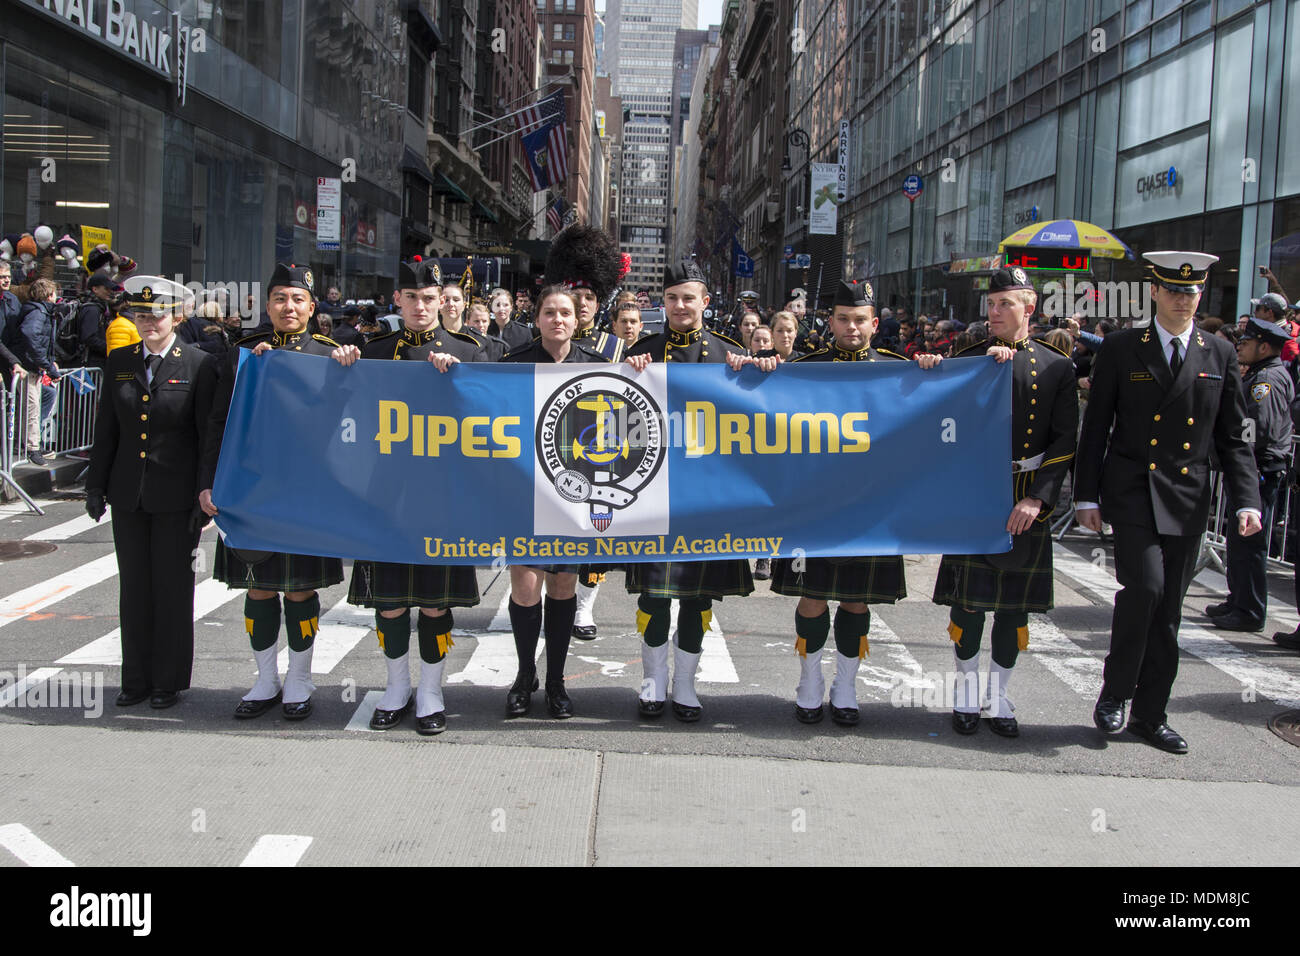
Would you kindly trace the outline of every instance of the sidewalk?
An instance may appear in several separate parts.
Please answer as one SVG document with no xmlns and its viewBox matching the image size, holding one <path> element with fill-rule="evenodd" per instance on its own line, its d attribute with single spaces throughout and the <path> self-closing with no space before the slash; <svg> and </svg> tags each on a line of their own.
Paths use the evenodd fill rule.
<svg viewBox="0 0 1300 956">
<path fill-rule="evenodd" d="M 163 721 L 141 719 L 141 732 L 88 727 L 9 725 L 0 741 L 0 759 L 15 771 L 0 781 L 0 824 L 22 824 L 58 853 L 78 865 L 236 865 L 268 834 L 297 849 L 281 863 L 308 865 L 832 865 L 1071 864 L 1117 866 L 1184 865 L 1291 865 L 1300 839 L 1300 819 L 1277 810 L 1293 803 L 1294 789 L 1275 785 L 839 764 L 808 760 L 612 752 L 406 740 L 273 739 L 241 734 L 168 733 Z"/>
<path fill-rule="evenodd" d="M 78 480 L 88 464 L 88 452 L 86 458 L 65 456 L 45 456 L 49 464 L 43 467 L 32 465 L 24 459 L 14 459 L 13 478 L 27 494 L 34 498 L 47 494 L 56 489 L 61 489 L 78 484 Z M 20 501 L 18 497 L 7 483 L 0 482 L 0 501 Z"/>
</svg>

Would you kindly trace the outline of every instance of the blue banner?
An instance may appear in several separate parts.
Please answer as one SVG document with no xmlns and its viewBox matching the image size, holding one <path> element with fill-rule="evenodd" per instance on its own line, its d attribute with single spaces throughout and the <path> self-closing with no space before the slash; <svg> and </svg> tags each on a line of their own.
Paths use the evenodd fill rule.
<svg viewBox="0 0 1300 956">
<path fill-rule="evenodd" d="M 408 563 L 489 564 L 500 555 L 509 563 L 616 563 L 714 558 L 1005 552 L 1011 545 L 1005 526 L 1011 506 L 1011 368 L 984 357 L 948 360 L 929 372 L 907 362 L 783 364 L 773 373 L 715 365 L 653 364 L 640 374 L 627 366 L 463 364 L 442 375 L 430 363 L 362 361 L 347 369 L 327 358 L 273 351 L 241 362 L 214 489 L 220 528 L 234 547 Z"/>
<path fill-rule="evenodd" d="M 737 239 L 733 238 L 732 263 L 732 271 L 735 276 L 745 278 L 752 278 L 754 274 L 754 261 L 743 249 Z"/>
</svg>

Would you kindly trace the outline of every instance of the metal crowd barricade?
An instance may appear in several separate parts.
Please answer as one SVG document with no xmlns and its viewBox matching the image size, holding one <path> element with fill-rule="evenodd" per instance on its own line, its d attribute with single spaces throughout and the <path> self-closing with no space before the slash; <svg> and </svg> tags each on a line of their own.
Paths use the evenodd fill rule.
<svg viewBox="0 0 1300 956">
<path fill-rule="evenodd" d="M 1212 482 L 1212 505 L 1209 526 L 1203 542 L 1201 555 L 1198 561 L 1198 570 L 1210 564 L 1215 565 L 1218 570 L 1224 571 L 1229 522 L 1236 523 L 1235 510 L 1230 512 L 1221 473 L 1215 471 Z M 1300 554 L 1300 543 L 1293 551 L 1293 559 L 1287 560 L 1292 500 L 1298 493 L 1292 489 L 1288 480 L 1279 494 L 1279 499 L 1273 517 L 1272 528 L 1263 529 L 1261 533 L 1269 534 L 1268 559 L 1275 565 L 1289 569 L 1295 567 L 1294 555 Z M 1288 461 L 1287 474 L 1291 474 L 1300 441 L 1300 436 L 1292 436 L 1291 456 Z"/>
<path fill-rule="evenodd" d="M 7 389 L 0 386 L 0 491 L 11 489 L 24 501 L 30 510 L 39 515 L 45 513 L 12 476 L 14 443 L 13 436 L 16 430 L 21 431 L 26 426 L 15 430 L 15 411 L 16 403 L 15 398 L 22 387 L 20 381 Z"/>
<path fill-rule="evenodd" d="M 76 368 L 63 370 L 58 380 L 52 385 L 54 396 L 50 413 L 40 422 L 40 444 L 42 455 L 78 457 L 93 445 L 96 416 L 103 374 L 102 368 Z M 24 379 L 18 379 L 4 395 L 3 468 L 3 484 L 15 490 L 31 508 L 41 511 L 12 477 L 13 464 L 24 460 L 27 455 L 27 391 Z"/>
</svg>

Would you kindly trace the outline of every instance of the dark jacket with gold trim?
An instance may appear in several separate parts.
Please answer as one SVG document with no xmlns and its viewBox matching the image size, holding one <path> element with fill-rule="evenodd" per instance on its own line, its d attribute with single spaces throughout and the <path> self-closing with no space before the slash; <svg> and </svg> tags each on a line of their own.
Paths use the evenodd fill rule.
<svg viewBox="0 0 1300 956">
<path fill-rule="evenodd" d="M 555 360 L 545 349 L 539 338 L 526 345 L 514 350 L 505 356 L 503 362 L 512 363 L 555 364 Z M 564 361 L 566 363 L 606 363 L 610 360 L 594 350 L 585 341 L 571 340 L 569 352 Z"/>
<path fill-rule="evenodd" d="M 306 332 L 289 333 L 272 330 L 258 332 L 240 339 L 228 353 L 228 358 L 224 363 L 206 438 L 200 481 L 200 489 L 210 489 L 214 480 L 226 423 L 232 398 L 240 349 L 252 349 L 264 341 L 270 343 L 273 349 L 325 356 L 329 356 L 338 345 L 335 341 L 325 336 Z"/>
<path fill-rule="evenodd" d="M 439 325 L 430 329 L 417 332 L 404 327 L 398 331 L 388 333 L 372 339 L 362 350 L 362 359 L 403 360 L 426 360 L 429 354 L 437 352 L 450 354 L 464 362 L 477 362 L 487 360 L 476 338 L 465 333 L 449 331 Z"/>
<path fill-rule="evenodd" d="M 746 355 L 744 348 L 729 338 L 707 330 L 697 329 L 685 332 L 667 328 L 663 331 L 643 338 L 624 352 L 624 358 L 642 354 L 650 354 L 654 361 L 697 363 L 726 363 L 726 353 Z"/>
<path fill-rule="evenodd" d="M 905 357 L 884 349 L 878 349 L 867 347 L 856 350 L 851 350 L 842 348 L 832 345 L 814 352 L 790 360 L 796 362 L 834 362 L 857 361 L 898 360 L 908 361 Z"/>
<path fill-rule="evenodd" d="M 1043 461 L 1037 469 L 1013 474 L 1015 501 L 1031 496 L 1044 502 L 1038 520 L 1046 521 L 1060 496 L 1065 478 L 1069 474 L 1076 451 L 1079 409 L 1073 361 L 1040 338 L 1025 338 L 1014 344 L 991 338 L 961 351 L 960 358 L 984 355 L 992 346 L 1001 345 L 1016 349 L 1012 370 L 1012 457 L 1018 461 L 1043 455 Z"/>
<path fill-rule="evenodd" d="M 196 506 L 198 491 L 207 486 L 200 483 L 205 440 L 218 385 L 218 359 L 177 338 L 158 366 L 151 389 L 147 382 L 142 342 L 116 349 L 107 358 L 85 488 L 103 491 L 113 508 L 151 513 L 188 511 Z"/>
</svg>

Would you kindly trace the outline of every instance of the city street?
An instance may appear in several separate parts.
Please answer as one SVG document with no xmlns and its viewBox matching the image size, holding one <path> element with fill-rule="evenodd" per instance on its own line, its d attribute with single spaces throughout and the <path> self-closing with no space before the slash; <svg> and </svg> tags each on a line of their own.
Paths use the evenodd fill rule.
<svg viewBox="0 0 1300 956">
<path fill-rule="evenodd" d="M 386 734 L 365 727 L 384 682 L 370 612 L 346 604 L 346 582 L 321 593 L 321 630 L 315 650 L 315 713 L 303 723 L 287 723 L 277 710 L 243 723 L 230 715 L 255 673 L 242 618 L 242 594 L 209 579 L 216 531 L 205 532 L 196 601 L 194 687 L 169 711 L 112 706 L 118 688 L 117 571 L 108 520 L 93 525 L 79 500 L 46 500 L 43 518 L 6 504 L 0 514 L 0 541 L 51 541 L 54 551 L 4 563 L 0 626 L 7 683 L 0 692 L 0 755 L 8 770 L 0 786 L 0 865 L 69 862 L 74 865 L 291 865 L 948 864 L 1290 865 L 1300 834 L 1293 808 L 1300 789 L 1300 751 L 1267 730 L 1269 717 L 1300 705 L 1300 656 L 1274 646 L 1270 634 L 1297 625 L 1289 572 L 1273 572 L 1269 623 L 1262 635 L 1215 632 L 1200 612 L 1223 592 L 1223 578 L 1203 571 L 1189 592 L 1181 636 L 1183 653 L 1168 719 L 1191 745 L 1184 758 L 1161 753 L 1127 734 L 1104 741 L 1090 721 L 1107 645 L 1114 582 L 1109 557 L 1092 536 L 1071 536 L 1056 552 L 1056 610 L 1031 617 L 1029 642 L 1010 689 L 1022 730 L 1019 739 L 955 734 L 939 688 L 953 665 L 944 609 L 929 602 L 937 557 L 907 558 L 908 599 L 872 610 L 871 651 L 858 676 L 862 721 L 856 729 L 794 721 L 793 599 L 772 594 L 763 581 L 751 597 L 717 604 L 700 671 L 701 723 L 638 720 L 635 703 L 641 672 L 634 603 L 612 573 L 596 601 L 597 640 L 572 643 L 566 679 L 577 717 L 550 721 L 539 691 L 530 716 L 507 723 L 501 714 L 516 664 L 506 611 L 507 576 L 480 569 L 481 605 L 457 614 L 445 690 L 449 729 L 437 739 L 417 736 L 411 717 Z M 32 706 L 75 683 L 93 695 L 74 706 Z"/>
</svg>

